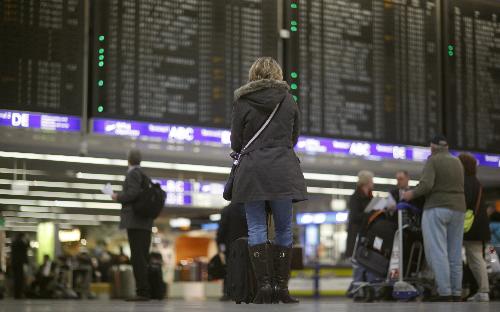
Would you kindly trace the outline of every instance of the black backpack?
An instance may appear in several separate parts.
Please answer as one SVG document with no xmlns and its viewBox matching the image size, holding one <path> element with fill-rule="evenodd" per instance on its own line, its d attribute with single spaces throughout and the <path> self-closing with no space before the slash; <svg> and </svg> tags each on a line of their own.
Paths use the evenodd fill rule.
<svg viewBox="0 0 500 312">
<path fill-rule="evenodd" d="M 163 191 L 158 183 L 153 183 L 150 178 L 140 171 L 143 177 L 142 190 L 136 200 L 133 204 L 133 208 L 134 214 L 140 217 L 147 218 L 152 218 L 154 219 L 158 217 L 165 203 L 166 195 L 165 191 Z"/>
</svg>

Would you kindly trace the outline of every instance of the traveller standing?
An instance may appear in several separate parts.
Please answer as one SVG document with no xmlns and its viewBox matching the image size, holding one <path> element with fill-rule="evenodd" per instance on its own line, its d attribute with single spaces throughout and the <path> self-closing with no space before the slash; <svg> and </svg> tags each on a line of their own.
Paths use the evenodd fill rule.
<svg viewBox="0 0 500 312">
<path fill-rule="evenodd" d="M 438 135 L 431 140 L 431 155 L 428 159 L 423 170 L 419 184 L 415 189 L 405 192 L 402 199 L 408 201 L 424 196 L 426 200 L 422 220 L 422 228 L 426 258 L 434 273 L 437 286 L 438 296 L 430 299 L 433 301 L 460 301 L 462 292 L 462 278 L 463 274 L 462 259 L 462 247 L 464 227 L 464 217 L 466 209 L 464 191 L 464 171 L 461 162 L 450 154 L 447 141 L 444 136 Z"/>
<path fill-rule="evenodd" d="M 490 227 L 491 239 L 491 243 L 494 247 L 496 251 L 496 252 L 500 257 L 500 212 L 496 211 L 495 207 L 490 207 L 489 216 L 490 220 L 489 229 Z"/>
<path fill-rule="evenodd" d="M 390 191 L 391 196 L 393 197 L 397 204 L 400 202 L 402 198 L 404 193 L 410 189 L 409 183 L 411 178 L 408 172 L 409 171 L 401 170 L 396 173 L 397 186 L 398 187 Z M 411 204 L 418 208 L 423 208 L 424 203 L 425 201 L 425 197 L 421 197 L 416 199 L 412 200 Z"/>
<path fill-rule="evenodd" d="M 483 198 L 482 193 L 482 186 L 476 176 L 477 168 L 477 161 L 474 156 L 468 153 L 463 153 L 458 156 L 464 168 L 465 177 L 464 181 L 466 206 L 467 210 L 471 210 L 474 215 L 474 220 L 470 229 L 464 236 L 464 244 L 467 262 L 479 287 L 477 293 L 469 298 L 468 301 L 489 302 L 489 284 L 487 268 L 484 256 L 485 243 L 490 241 L 491 236 L 489 226 L 489 220 Z"/>
<path fill-rule="evenodd" d="M 24 268 L 28 263 L 28 243 L 26 242 L 25 233 L 21 232 L 16 235 L 16 236 L 12 243 L 11 248 L 11 266 L 13 274 L 14 290 L 14 299 L 20 299 L 24 298 L 25 292 L 25 279 Z"/>
<path fill-rule="evenodd" d="M 270 57 L 263 57 L 256 60 L 250 69 L 248 83 L 235 91 L 235 101 L 233 109 L 231 135 L 231 146 L 234 151 L 239 153 L 266 121 L 279 103 L 281 103 L 267 127 L 241 158 L 240 164 L 235 177 L 232 198 L 233 202 L 244 203 L 247 218 L 250 256 L 259 288 L 253 303 L 271 303 L 273 295 L 272 279 L 268 267 L 270 263 L 274 264 L 274 279 L 276 283 L 274 293 L 277 299 L 285 303 L 294 303 L 299 302 L 290 296 L 288 289 L 290 274 L 292 238 L 292 203 L 306 199 L 306 190 L 304 178 L 300 166 L 300 162 L 293 149 L 298 140 L 300 129 L 300 110 L 289 91 L 289 86 L 283 79 L 282 71 L 278 63 Z M 266 203 L 270 206 L 275 224 L 276 238 L 272 247 L 272 259 L 268 250 L 267 237 Z"/>
<path fill-rule="evenodd" d="M 355 251 L 355 246 L 357 238 L 362 229 L 364 219 L 366 215 L 364 211 L 369 204 L 373 197 L 372 193 L 374 188 L 374 181 L 373 183 L 374 173 L 364 170 L 358 173 L 358 180 L 355 192 L 351 196 L 349 200 L 349 215 L 347 233 L 348 231 L 345 257 L 348 258 L 352 257 Z M 351 290 L 355 283 L 371 280 L 375 276 L 357 264 L 353 262 L 353 283 L 350 287 Z"/>
<path fill-rule="evenodd" d="M 112 199 L 122 204 L 120 219 L 120 228 L 128 230 L 127 231 L 131 254 L 130 260 L 133 268 L 134 277 L 136 282 L 136 297 L 127 299 L 127 301 L 146 301 L 150 300 L 151 292 L 148 276 L 149 260 L 149 254 L 151 242 L 153 219 L 139 216 L 133 213 L 133 204 L 140 194 L 142 190 L 144 175 L 141 171 L 140 164 L 142 159 L 141 152 L 136 149 L 131 149 L 128 154 L 128 168 L 122 191 L 118 193 L 113 193 Z"/>
</svg>

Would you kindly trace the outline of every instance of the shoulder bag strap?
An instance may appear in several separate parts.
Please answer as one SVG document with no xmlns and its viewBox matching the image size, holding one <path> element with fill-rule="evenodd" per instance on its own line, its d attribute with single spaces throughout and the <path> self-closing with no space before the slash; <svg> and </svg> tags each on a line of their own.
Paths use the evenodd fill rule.
<svg viewBox="0 0 500 312">
<path fill-rule="evenodd" d="M 147 188 L 147 185 L 152 182 L 150 178 L 142 171 L 142 168 L 135 168 L 140 172 L 142 179 L 141 184 L 141 188 L 143 189 Z"/>
<path fill-rule="evenodd" d="M 480 184 L 479 191 L 479 192 L 477 200 L 474 214 L 475 214 L 476 216 L 479 211 L 480 205 L 482 194 L 482 187 Z"/>
<path fill-rule="evenodd" d="M 254 135 L 251 139 L 245 146 L 241 151 L 241 153 L 240 154 L 244 152 L 260 135 L 265 129 L 268 126 L 272 119 L 275 115 L 281 103 L 281 102 L 276 105 L 276 106 L 266 121 L 261 127 Z"/>
</svg>

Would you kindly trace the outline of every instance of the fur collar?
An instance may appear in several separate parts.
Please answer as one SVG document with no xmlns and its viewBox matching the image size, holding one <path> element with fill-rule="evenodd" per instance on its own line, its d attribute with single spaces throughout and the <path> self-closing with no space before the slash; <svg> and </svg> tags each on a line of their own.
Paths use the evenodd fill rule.
<svg viewBox="0 0 500 312">
<path fill-rule="evenodd" d="M 264 89 L 269 88 L 274 88 L 288 90 L 290 89 L 286 81 L 282 81 L 269 79 L 263 79 L 261 80 L 253 81 L 248 83 L 237 89 L 234 93 L 234 99 L 237 100 L 243 96 L 250 93 Z"/>
</svg>

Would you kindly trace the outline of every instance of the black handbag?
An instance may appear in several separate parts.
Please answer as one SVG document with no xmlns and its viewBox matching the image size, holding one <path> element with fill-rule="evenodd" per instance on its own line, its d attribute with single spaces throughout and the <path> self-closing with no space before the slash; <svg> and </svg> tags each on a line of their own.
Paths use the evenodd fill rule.
<svg viewBox="0 0 500 312">
<path fill-rule="evenodd" d="M 220 254 L 216 254 L 209 262 L 207 267 L 208 275 L 208 280 L 211 281 L 219 279 L 224 279 L 226 275 L 226 264 L 223 262 Z"/>
<path fill-rule="evenodd" d="M 223 197 L 226 201 L 231 201 L 236 173 L 243 156 L 250 145 L 256 140 L 269 124 L 276 113 L 281 103 L 280 101 L 276 106 L 266 121 L 261 127 L 254 135 L 251 139 L 243 148 L 240 152 L 233 152 L 229 155 L 233 160 L 232 168 L 224 188 Z"/>
</svg>

